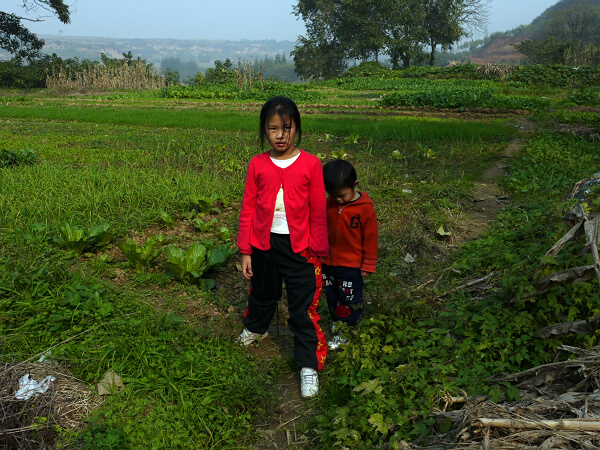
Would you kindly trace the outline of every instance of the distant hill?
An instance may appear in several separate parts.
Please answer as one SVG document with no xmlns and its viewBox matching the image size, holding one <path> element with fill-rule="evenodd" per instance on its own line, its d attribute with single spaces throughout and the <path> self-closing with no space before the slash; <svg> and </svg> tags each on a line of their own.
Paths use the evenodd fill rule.
<svg viewBox="0 0 600 450">
<path fill-rule="evenodd" d="M 239 60 L 253 62 L 256 56 L 259 60 L 267 55 L 272 57 L 277 54 L 289 56 L 294 47 L 295 43 L 291 41 L 262 40 L 258 41 L 243 40 L 239 41 L 219 40 L 186 40 L 164 39 L 124 39 L 112 38 L 39 35 L 46 43 L 43 49 L 44 54 L 55 54 L 64 59 L 77 57 L 81 60 L 86 59 L 94 61 L 100 61 L 101 52 L 112 58 L 122 58 L 122 54 L 131 51 L 134 58 L 140 57 L 148 63 L 153 63 L 155 67 L 160 67 L 161 60 L 167 57 L 180 59 L 185 62 L 196 62 L 201 69 L 212 67 L 215 60 L 224 60 L 229 57 L 235 64 Z M 10 59 L 11 55 L 0 49 L 0 60 Z"/>
<path fill-rule="evenodd" d="M 470 62 L 476 64 L 484 64 L 488 63 L 495 64 L 517 64 L 526 57 L 514 48 L 514 45 L 520 43 L 528 37 L 522 33 L 515 36 L 501 37 L 495 38 L 475 52 L 469 57 Z"/>
<path fill-rule="evenodd" d="M 498 64 L 517 64 L 526 57 L 516 50 L 512 45 L 520 43 L 527 39 L 542 40 L 548 37 L 546 29 L 547 22 L 553 13 L 569 7 L 577 3 L 580 0 L 561 0 L 548 8 L 528 25 L 524 26 L 502 33 L 495 33 L 488 38 L 474 51 L 461 54 L 461 59 L 465 59 L 472 63 L 479 64 L 491 63 Z M 600 7 L 600 0 L 585 0 L 585 2 L 596 7 Z M 597 24 L 599 34 L 600 32 L 600 24 Z"/>
</svg>

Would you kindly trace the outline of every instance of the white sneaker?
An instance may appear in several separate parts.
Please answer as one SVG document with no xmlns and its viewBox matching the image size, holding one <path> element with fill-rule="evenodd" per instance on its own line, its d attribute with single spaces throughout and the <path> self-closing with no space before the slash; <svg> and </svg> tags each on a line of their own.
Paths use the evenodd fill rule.
<svg viewBox="0 0 600 450">
<path fill-rule="evenodd" d="M 328 343 L 328 348 L 331 350 L 335 350 L 339 348 L 341 344 L 346 344 L 349 340 L 338 335 L 335 335 Z"/>
<path fill-rule="evenodd" d="M 300 371 L 300 376 L 301 380 L 300 385 L 301 396 L 303 398 L 316 396 L 318 392 L 318 377 L 317 370 L 307 367 L 303 367 Z"/>
<path fill-rule="evenodd" d="M 268 336 L 268 331 L 263 334 L 259 333 L 254 333 L 245 328 L 244 329 L 236 340 L 235 342 L 241 345 L 248 346 L 254 342 L 262 340 Z"/>
</svg>

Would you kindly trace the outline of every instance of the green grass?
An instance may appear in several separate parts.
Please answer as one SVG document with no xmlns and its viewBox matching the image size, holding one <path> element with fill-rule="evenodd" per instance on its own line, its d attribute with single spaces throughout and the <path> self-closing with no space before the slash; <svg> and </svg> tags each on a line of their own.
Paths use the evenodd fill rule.
<svg viewBox="0 0 600 450">
<path fill-rule="evenodd" d="M 275 357 L 263 362 L 232 344 L 245 303 L 246 285 L 232 283 L 210 293 L 176 282 L 159 259 L 150 272 L 136 272 L 110 248 L 76 258 L 52 239 L 62 221 L 81 227 L 108 222 L 118 239 L 166 232 L 181 247 L 204 238 L 214 239 L 219 226 L 236 227 L 247 162 L 259 151 L 256 133 L 258 106 L 240 113 L 245 104 L 218 105 L 187 103 L 184 109 L 171 108 L 172 103 L 159 101 L 133 105 L 129 96 L 104 99 L 100 106 L 51 105 L 51 99 L 39 97 L 1 107 L 0 148 L 36 150 L 38 163 L 0 168 L 0 330 L 2 359 L 25 359 L 67 339 L 51 352 L 79 378 L 93 384 L 110 368 L 123 375 L 127 388 L 90 417 L 88 429 L 80 433 L 63 432 L 61 444 L 119 448 L 251 448 L 259 439 L 256 426 L 269 420 L 272 385 L 292 371 L 285 358 Z M 508 318 L 513 312 L 497 298 L 479 304 L 459 295 L 439 304 L 432 293 L 412 292 L 409 287 L 420 283 L 422 271 L 436 269 L 434 260 L 450 244 L 435 231 L 441 226 L 454 233 L 472 204 L 471 189 L 517 131 L 504 120 L 467 120 L 463 118 L 403 117 L 389 110 L 376 116 L 335 107 L 314 110 L 306 104 L 302 147 L 326 160 L 344 152 L 357 169 L 361 187 L 375 200 L 380 232 L 380 266 L 377 274 L 368 280 L 367 293 L 373 300 L 366 320 L 346 353 L 332 354 L 322 378 L 322 395 L 314 404 L 319 425 L 305 433 L 315 448 L 330 448 L 336 441 L 352 447 L 386 445 L 435 430 L 426 415 L 437 395 L 473 386 L 473 392 L 502 393 L 503 386 L 486 385 L 486 374 L 525 365 L 532 354 L 541 360 L 548 350 L 528 341 L 533 324 L 527 324 L 527 314 L 535 314 L 535 305 L 523 304 L 500 342 L 495 339 L 505 331 L 495 318 L 503 310 Z M 560 196 L 570 181 L 569 171 L 579 176 L 598 161 L 594 144 L 551 137 L 530 140 L 527 160 L 516 167 L 511 185 L 523 206 L 505 214 L 494 232 L 456 257 L 456 271 L 445 277 L 439 288 L 460 284 L 462 278 L 500 267 L 506 277 L 501 287 L 524 286 L 523 274 L 545 245 L 530 246 L 538 238 L 548 239 L 551 220 L 530 202 L 543 202 L 546 194 Z M 191 195 L 217 195 L 229 206 L 210 217 L 217 221 L 213 230 L 202 234 L 188 225 Z M 573 165 L 563 147 L 587 156 L 583 164 Z M 381 413 L 389 433 L 385 436 L 367 421 L 378 422 Z M 220 275 L 225 279 L 241 279 L 232 264 Z M 167 228 L 159 212 L 165 211 L 175 219 L 174 228 Z M 418 256 L 418 265 L 404 262 L 406 252 Z M 447 336 L 448 329 L 463 337 L 460 344 Z M 210 308 L 206 315 L 189 314 L 197 308 Z M 553 166 L 554 159 L 566 166 L 562 172 Z M 548 184 L 543 173 L 557 174 Z M 577 306 L 584 316 L 590 307 Z M 536 191 L 527 182 L 535 177 Z M 324 327 L 328 321 L 326 311 L 322 311 Z"/>
<path fill-rule="evenodd" d="M 15 119 L 75 121 L 99 124 L 144 126 L 146 127 L 185 128 L 226 131 L 256 132 L 258 124 L 258 106 L 254 112 L 243 113 L 232 111 L 212 111 L 205 108 L 187 108 L 166 110 L 160 107 L 133 107 L 121 106 L 113 108 L 68 106 L 32 106 L 31 105 L 0 106 L 0 117 Z M 376 116 L 365 112 L 334 117 L 330 115 L 310 114 L 303 115 L 303 131 L 307 133 L 332 134 L 346 136 L 357 133 L 370 139 L 385 140 L 433 140 L 456 139 L 486 139 L 505 136 L 509 134 L 501 121 L 485 122 L 467 122 L 455 119 L 449 119 Z"/>
<path fill-rule="evenodd" d="M 0 117 L 19 119 L 27 119 L 75 121 L 103 124 L 124 125 L 137 125 L 155 127 L 203 128 L 208 130 L 251 131 L 257 129 L 257 119 L 256 114 L 246 114 L 233 112 L 225 114 L 219 111 L 208 111 L 204 109 L 185 108 L 166 111 L 162 108 L 132 108 L 128 106 L 113 108 L 66 106 L 34 106 L 25 105 L 21 106 L 0 106 Z"/>
</svg>

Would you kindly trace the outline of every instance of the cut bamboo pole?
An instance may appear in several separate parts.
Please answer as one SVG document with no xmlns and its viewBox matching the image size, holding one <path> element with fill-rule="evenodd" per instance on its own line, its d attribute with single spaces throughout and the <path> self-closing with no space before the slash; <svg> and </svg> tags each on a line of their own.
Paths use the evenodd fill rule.
<svg viewBox="0 0 600 450">
<path fill-rule="evenodd" d="M 598 253 L 598 220 L 600 216 L 597 215 L 594 220 L 593 231 L 593 235 L 591 241 L 591 248 L 590 248 L 594 262 L 594 267 L 597 279 L 600 284 L 600 257 Z"/>
<path fill-rule="evenodd" d="M 485 426 L 499 428 L 535 429 L 577 430 L 575 431 L 600 431 L 600 421 L 587 421 L 571 419 L 553 420 L 538 420 L 516 419 L 495 419 L 479 418 L 478 420 Z"/>
</svg>

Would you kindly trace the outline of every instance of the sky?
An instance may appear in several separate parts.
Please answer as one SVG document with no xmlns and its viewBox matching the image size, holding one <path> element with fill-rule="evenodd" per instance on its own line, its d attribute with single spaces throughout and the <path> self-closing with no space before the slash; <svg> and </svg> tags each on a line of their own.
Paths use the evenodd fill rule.
<svg viewBox="0 0 600 450">
<path fill-rule="evenodd" d="M 305 34 L 304 23 L 293 15 L 293 7 L 297 1 L 288 0 L 92 0 L 66 0 L 67 4 L 73 5 L 70 24 L 66 25 L 42 9 L 28 12 L 28 18 L 45 17 L 43 22 L 23 22 L 28 29 L 37 35 L 54 35 L 123 38 L 199 39 L 220 40 L 287 40 L 295 42 L 298 36 Z M 489 14 L 488 33 L 506 31 L 529 23 L 549 7 L 555 4 L 560 0 L 491 0 Z M 2 11 L 24 16 L 23 0 L 2 0 Z"/>
</svg>

